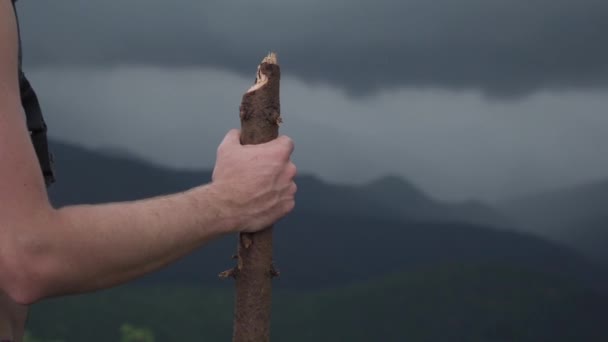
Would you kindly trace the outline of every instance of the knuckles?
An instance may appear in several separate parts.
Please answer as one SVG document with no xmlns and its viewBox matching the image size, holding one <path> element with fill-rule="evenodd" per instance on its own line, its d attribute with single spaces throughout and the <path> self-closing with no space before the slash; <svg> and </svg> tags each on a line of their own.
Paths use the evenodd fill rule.
<svg viewBox="0 0 608 342">
<path fill-rule="evenodd" d="M 282 138 L 284 144 L 289 150 L 293 150 L 295 148 L 295 144 L 293 140 L 289 137 L 285 135 L 284 135 L 280 138 Z"/>
<path fill-rule="evenodd" d="M 296 165 L 292 162 L 289 162 L 287 166 L 287 171 L 289 178 L 290 179 L 294 179 L 297 174 L 297 169 Z"/>
<path fill-rule="evenodd" d="M 289 200 L 288 202 L 287 200 L 284 206 L 285 214 L 286 214 L 292 211 L 295 207 L 295 200 Z"/>
<path fill-rule="evenodd" d="M 290 191 L 290 195 L 293 196 L 297 193 L 298 187 L 296 183 L 294 182 L 291 183 Z"/>
<path fill-rule="evenodd" d="M 283 135 L 284 136 L 280 136 L 277 140 L 282 154 L 291 155 L 294 150 L 295 146 L 294 142 L 290 137 Z"/>
</svg>

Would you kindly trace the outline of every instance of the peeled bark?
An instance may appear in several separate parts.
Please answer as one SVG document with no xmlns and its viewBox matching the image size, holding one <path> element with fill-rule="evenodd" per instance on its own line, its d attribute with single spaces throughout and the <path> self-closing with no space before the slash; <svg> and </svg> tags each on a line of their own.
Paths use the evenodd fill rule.
<svg viewBox="0 0 608 342">
<path fill-rule="evenodd" d="M 270 321 L 272 288 L 271 279 L 279 274 L 273 267 L 272 250 L 272 225 L 257 233 L 241 233 L 239 237 L 237 263 L 235 268 L 220 274 L 221 278 L 232 277 L 236 278 L 236 293 L 233 342 L 265 342 L 270 340 Z M 240 108 L 241 128 L 241 144 L 258 144 L 267 142 L 278 137 L 278 129 L 281 122 L 279 93 L 280 81 L 280 70 L 275 53 L 270 53 L 259 66 L 255 83 L 243 96 Z"/>
</svg>

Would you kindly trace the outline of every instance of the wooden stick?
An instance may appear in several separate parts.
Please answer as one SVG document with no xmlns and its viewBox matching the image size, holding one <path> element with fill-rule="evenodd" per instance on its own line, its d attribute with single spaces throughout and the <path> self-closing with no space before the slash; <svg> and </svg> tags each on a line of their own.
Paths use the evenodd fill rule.
<svg viewBox="0 0 608 342">
<path fill-rule="evenodd" d="M 237 264 L 235 268 L 220 274 L 220 278 L 236 277 L 236 296 L 234 321 L 233 342 L 266 342 L 270 340 L 270 325 L 272 288 L 271 279 L 279 274 L 273 267 L 272 251 L 272 226 L 256 233 L 241 233 L 239 237 Z M 280 81 L 280 70 L 275 53 L 270 53 L 258 67 L 256 82 L 243 96 L 240 108 L 241 128 L 241 144 L 258 144 L 267 142 L 278 137 L 278 129 L 281 122 L 279 93 Z"/>
</svg>

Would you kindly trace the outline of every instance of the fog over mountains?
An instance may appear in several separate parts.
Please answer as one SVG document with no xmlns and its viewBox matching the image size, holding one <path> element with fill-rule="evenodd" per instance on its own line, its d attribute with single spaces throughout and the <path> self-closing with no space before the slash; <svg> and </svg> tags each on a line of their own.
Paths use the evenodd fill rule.
<svg viewBox="0 0 608 342">
<path fill-rule="evenodd" d="M 573 186 L 513 199 L 499 203 L 499 209 L 513 219 L 520 231 L 526 231 L 567 245 L 577 249 L 594 259 L 608 265 L 608 181 Z"/>
<path fill-rule="evenodd" d="M 556 274 L 578 280 L 587 285 L 598 286 L 608 279 L 600 260 L 590 261 L 584 257 L 589 251 L 575 244 L 573 250 L 565 247 L 566 241 L 548 242 L 501 211 L 479 202 L 442 202 L 429 197 L 422 191 L 399 177 L 388 176 L 363 186 L 336 185 L 322 181 L 315 177 L 303 175 L 297 181 L 299 186 L 298 203 L 295 212 L 278 224 L 276 249 L 277 257 L 288 275 L 281 282 L 283 286 L 313 288 L 347 284 L 406 269 L 415 269 L 424 265 L 461 262 L 477 264 L 496 263 Z M 50 195 L 56 206 L 79 203 L 93 203 L 136 199 L 184 190 L 209 181 L 211 172 L 173 170 L 151 164 L 124 154 L 95 152 L 67 144 L 52 142 L 57 162 L 58 183 L 51 188 Z M 161 272 L 150 277 L 149 281 L 186 280 L 203 279 L 211 284 L 219 285 L 214 274 L 229 266 L 234 243 L 233 239 L 225 238 Z"/>
</svg>

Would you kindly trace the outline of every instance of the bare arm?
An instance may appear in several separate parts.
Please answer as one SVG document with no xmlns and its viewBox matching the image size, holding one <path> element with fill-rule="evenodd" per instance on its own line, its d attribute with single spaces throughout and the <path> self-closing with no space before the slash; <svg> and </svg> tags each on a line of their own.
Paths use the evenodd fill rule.
<svg viewBox="0 0 608 342">
<path fill-rule="evenodd" d="M 294 144 L 286 136 L 264 145 L 252 146 L 240 146 L 237 131 L 230 131 L 219 148 L 213 182 L 178 194 L 131 202 L 96 205 L 82 205 L 55 209 L 50 205 L 35 153 L 27 132 L 23 110 L 20 105 L 17 72 L 17 46 L 15 24 L 9 0 L 0 0 L 0 271 L 0 288 L 19 303 L 30 303 L 49 296 L 90 291 L 107 287 L 127 281 L 163 266 L 192 251 L 211 239 L 223 234 L 240 230 L 255 231 L 275 221 L 293 208 L 296 188 L 293 180 L 296 171 L 289 159 Z"/>
</svg>

